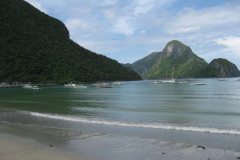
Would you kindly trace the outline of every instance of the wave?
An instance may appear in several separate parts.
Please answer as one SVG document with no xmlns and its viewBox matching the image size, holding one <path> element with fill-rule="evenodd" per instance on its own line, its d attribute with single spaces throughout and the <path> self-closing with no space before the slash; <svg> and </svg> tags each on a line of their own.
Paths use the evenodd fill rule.
<svg viewBox="0 0 240 160">
<path fill-rule="evenodd" d="M 240 135 L 240 131 L 239 130 L 227 129 L 207 128 L 202 127 L 186 126 L 178 126 L 168 125 L 156 123 L 138 123 L 130 122 L 116 121 L 112 121 L 97 119 L 90 119 L 77 117 L 71 116 L 66 116 L 54 114 L 47 114 L 35 112 L 26 112 L 32 116 L 47 118 L 69 121 L 86 123 L 97 124 L 108 125 L 126 127 L 146 128 L 159 129 L 174 130 L 183 131 L 202 132 L 212 133 L 219 134 L 225 134 Z"/>
</svg>

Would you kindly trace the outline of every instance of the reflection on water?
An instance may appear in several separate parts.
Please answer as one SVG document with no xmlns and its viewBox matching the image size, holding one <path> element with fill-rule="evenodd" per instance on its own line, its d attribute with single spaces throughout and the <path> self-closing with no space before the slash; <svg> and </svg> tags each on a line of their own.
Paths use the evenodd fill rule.
<svg viewBox="0 0 240 160">
<path fill-rule="evenodd" d="M 108 150 L 113 146 L 138 144 L 134 147 L 126 148 L 124 154 L 128 151 L 137 146 L 144 146 L 149 149 L 150 159 L 154 159 L 154 154 L 158 155 L 159 151 L 153 151 L 159 148 L 156 143 L 148 143 L 146 139 L 158 139 L 189 144 L 196 144 L 210 147 L 240 151 L 240 83 L 234 79 L 230 79 L 227 81 L 220 81 L 217 79 L 203 79 L 199 80 L 193 79 L 187 83 L 175 84 L 154 84 L 150 81 L 127 82 L 122 85 L 116 86 L 107 89 L 103 88 L 97 88 L 91 84 L 87 89 L 77 88 L 67 88 L 63 86 L 50 86 L 42 87 L 38 90 L 28 90 L 21 88 L 0 88 L 0 132 L 5 131 L 36 139 L 47 144 L 62 145 L 65 149 L 67 145 L 72 153 L 73 149 L 78 153 L 89 153 L 91 155 L 100 148 L 104 148 L 97 154 L 96 159 L 103 156 L 104 151 L 107 157 L 112 157 L 113 152 Z M 91 138 L 87 137 L 85 141 L 81 139 L 83 135 L 100 135 L 98 139 L 90 142 Z M 104 145 L 98 148 L 102 142 L 98 142 L 105 136 Z M 206 83 L 206 85 L 190 85 L 199 82 Z M 119 152 L 119 147 L 116 147 L 116 151 Z M 139 155 L 142 151 L 133 155 Z"/>
<path fill-rule="evenodd" d="M 2 112 L 0 114 L 0 119 L 6 121 L 14 121 L 28 123 L 34 122 L 34 117 L 29 121 L 29 116 L 24 119 L 24 115 L 20 111 L 24 111 L 72 116 L 76 116 L 82 118 L 99 119 L 111 121 L 116 121 L 146 123 L 162 123 L 186 126 L 208 127 L 223 128 L 240 129 L 240 83 L 234 79 L 230 79 L 227 81 L 219 81 L 216 79 L 200 79 L 208 85 L 189 85 L 200 80 L 193 80 L 191 82 L 179 84 L 160 84 L 156 85 L 149 81 L 128 82 L 123 85 L 113 87 L 108 89 L 98 88 L 91 86 L 85 89 L 79 88 L 66 88 L 62 86 L 55 86 L 43 87 L 39 90 L 27 90 L 20 88 L 0 88 L 0 108 Z"/>
</svg>

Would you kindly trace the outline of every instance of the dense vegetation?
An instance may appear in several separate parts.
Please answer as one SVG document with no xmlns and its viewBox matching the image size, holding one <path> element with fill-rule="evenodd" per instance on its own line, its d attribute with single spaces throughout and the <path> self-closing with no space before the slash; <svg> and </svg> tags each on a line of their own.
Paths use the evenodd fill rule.
<svg viewBox="0 0 240 160">
<path fill-rule="evenodd" d="M 11 82 L 15 81 L 40 83 L 63 83 L 75 81 L 95 81 L 136 80 L 140 79 L 140 76 L 129 68 L 124 67 L 116 61 L 90 51 L 80 46 L 71 40 L 69 38 L 69 32 L 63 23 L 58 20 L 47 15 L 41 12 L 23 0 L 1 0 L 0 3 L 0 51 L 0 81 Z"/>
<path fill-rule="evenodd" d="M 152 68 L 145 75 L 146 78 L 169 78 L 173 76 L 176 78 L 195 77 L 197 72 L 201 70 L 207 66 L 207 63 L 202 59 L 193 53 L 191 49 L 180 42 L 175 40 L 176 41 L 173 41 L 169 42 L 163 50 L 161 55 L 158 60 L 158 62 L 154 64 Z"/>
<path fill-rule="evenodd" d="M 240 76 L 240 72 L 235 64 L 232 63 L 227 60 L 222 58 L 217 58 L 219 59 L 215 59 L 210 62 L 208 69 L 208 71 L 210 70 L 213 74 L 214 77 L 235 77 Z"/>
<path fill-rule="evenodd" d="M 191 49 L 187 46 L 176 40 L 173 40 L 166 45 L 162 52 L 156 52 L 132 64 L 131 67 L 145 78 L 148 79 L 165 78 L 176 77 L 174 78 L 194 77 L 198 74 L 199 70 L 201 70 L 207 66 L 208 64 L 202 59 L 193 53 Z M 148 66 L 144 68 L 143 66 Z"/>
<path fill-rule="evenodd" d="M 144 76 L 145 73 L 149 71 L 159 58 L 161 54 L 161 52 L 153 52 L 153 53 L 137 61 L 132 64 L 126 64 L 126 66 L 130 66 L 131 67 L 138 73 L 142 76 Z"/>
<path fill-rule="evenodd" d="M 191 48 L 185 45 L 181 41 L 173 40 L 166 45 L 162 52 L 155 52 L 139 60 L 128 66 L 130 66 L 144 78 L 147 79 L 165 78 L 169 78 L 173 76 L 175 78 L 183 78 L 206 77 L 230 77 L 239 76 L 239 71 L 235 65 L 228 61 L 224 59 L 218 59 L 214 60 L 209 64 L 203 59 L 198 56 L 192 52 Z"/>
</svg>

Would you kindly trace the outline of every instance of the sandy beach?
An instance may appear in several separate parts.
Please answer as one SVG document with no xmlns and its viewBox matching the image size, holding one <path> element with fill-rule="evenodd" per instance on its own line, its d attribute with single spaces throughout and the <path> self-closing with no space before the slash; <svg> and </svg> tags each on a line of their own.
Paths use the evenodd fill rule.
<svg viewBox="0 0 240 160">
<path fill-rule="evenodd" d="M 54 146 L 43 144 L 38 142 L 34 140 L 21 137 L 14 136 L 9 134 L 0 134 L 0 159 L 3 160 L 80 160 L 84 159 L 79 156 L 65 151 L 61 149 Z"/>
<path fill-rule="evenodd" d="M 0 143 L 0 159 L 3 160 L 70 160 L 83 160 L 87 159 L 96 160 L 103 160 L 108 159 L 115 160 L 126 159 L 124 160 L 145 159 L 149 159 L 154 160 L 156 159 L 167 160 L 233 160 L 240 159 L 240 153 L 234 151 L 218 149 L 208 148 L 204 146 L 193 145 L 167 141 L 161 141 L 163 140 L 144 138 L 115 135 L 93 134 L 83 134 L 76 136 L 63 145 L 63 143 L 41 142 L 32 138 L 28 138 L 25 136 L 17 135 L 18 131 L 14 128 L 11 133 L 4 132 L 4 129 L 8 128 L 8 132 L 12 126 L 6 127 L 6 124 L 1 126 Z M 30 131 L 28 126 L 26 129 Z M 14 135 L 13 131 L 17 131 Z"/>
</svg>

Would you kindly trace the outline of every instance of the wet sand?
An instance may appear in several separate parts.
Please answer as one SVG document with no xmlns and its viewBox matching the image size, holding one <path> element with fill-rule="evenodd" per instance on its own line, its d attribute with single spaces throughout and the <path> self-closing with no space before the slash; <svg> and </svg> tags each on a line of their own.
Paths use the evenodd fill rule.
<svg viewBox="0 0 240 160">
<path fill-rule="evenodd" d="M 54 146 L 43 144 L 38 142 L 34 140 L 21 137 L 19 137 L 7 134 L 0 134 L 0 159 L 3 160 L 85 160 L 79 156 L 72 153 L 67 152 L 61 149 Z"/>
<path fill-rule="evenodd" d="M 89 153 L 90 150 L 92 154 L 88 154 L 90 159 L 99 160 L 152 160 L 235 160 L 240 159 L 240 153 L 234 151 L 210 148 L 203 146 L 193 145 L 175 142 L 165 141 L 160 140 L 156 139 L 148 139 L 136 137 L 123 136 L 115 135 L 94 135 L 89 135 L 87 136 L 81 135 L 78 140 L 71 141 L 72 150 L 77 149 L 81 149 L 76 151 L 79 153 Z"/>
<path fill-rule="evenodd" d="M 209 148 L 205 146 L 192 145 L 170 141 L 164 141 L 157 139 L 144 138 L 129 136 L 102 134 L 97 133 L 87 134 L 86 133 L 77 135 L 71 138 L 64 136 L 66 138 L 61 137 L 51 141 L 52 137 L 49 141 L 42 141 L 38 138 L 41 134 L 44 138 L 44 132 L 48 132 L 48 138 L 59 132 L 59 130 L 53 131 L 45 128 L 41 130 L 27 126 L 25 130 L 23 125 L 19 129 L 23 131 L 26 130 L 28 133 L 34 135 L 30 138 L 16 130 L 16 125 L 10 133 L 9 130 L 14 126 L 5 124 L 3 125 L 0 124 L 0 159 L 3 160 L 86 160 L 123 160 L 176 160 L 235 160 L 240 159 L 240 152 L 220 149 Z M 38 131 L 40 135 L 36 136 L 36 131 Z"/>
</svg>

